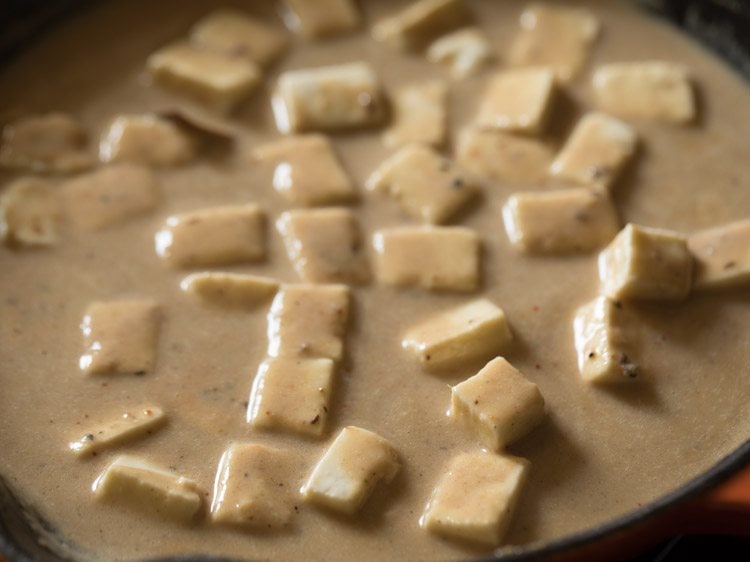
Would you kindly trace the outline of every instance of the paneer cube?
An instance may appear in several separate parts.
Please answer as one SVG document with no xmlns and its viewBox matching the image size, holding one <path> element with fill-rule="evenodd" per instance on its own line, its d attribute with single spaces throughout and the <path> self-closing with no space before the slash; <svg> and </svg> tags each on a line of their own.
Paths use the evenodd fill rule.
<svg viewBox="0 0 750 562">
<path fill-rule="evenodd" d="M 60 187 L 63 203 L 67 217 L 82 230 L 95 231 L 118 225 L 153 210 L 160 202 L 159 184 L 155 175 L 147 168 L 139 165 L 122 163 L 111 165 L 66 181 Z"/>
<path fill-rule="evenodd" d="M 79 361 L 80 368 L 88 374 L 114 373 L 127 374 L 142 374 L 153 371 L 156 361 L 158 337 L 161 321 L 161 313 L 157 304 L 147 300 L 123 300 L 119 301 L 95 302 L 87 308 L 81 327 L 84 338 L 84 352 Z"/>
<path fill-rule="evenodd" d="M 171 121 L 152 115 L 145 115 L 123 115 L 116 118 L 111 122 L 101 139 L 99 147 L 99 157 L 102 162 L 116 162 L 125 161 L 154 166 L 171 166 L 186 163 L 195 157 L 195 146 L 191 139 Z"/>
<path fill-rule="evenodd" d="M 639 368 L 631 359 L 629 336 L 623 312 L 623 304 L 601 296 L 579 308 L 576 312 L 574 323 L 574 336 L 579 370 L 583 380 L 590 383 L 613 382 L 637 377 Z"/>
<path fill-rule="evenodd" d="M 366 183 L 367 189 L 386 193 L 395 199 L 408 214 L 426 223 L 439 224 L 447 222 L 466 206 L 477 194 L 478 188 L 462 169 L 449 159 L 442 156 L 429 147 L 417 144 L 412 144 L 402 148 L 382 163 L 368 179 Z"/>
<path fill-rule="evenodd" d="M 685 299 L 689 294 L 691 287 L 693 267 L 693 258 L 688 248 L 686 237 L 678 233 L 671 231 L 628 224 L 599 256 L 598 264 L 602 293 L 615 300 L 658 300 L 677 301 Z"/>
<path fill-rule="evenodd" d="M 340 208 L 298 210 L 283 213 L 277 223 L 278 229 L 282 236 L 290 260 L 299 276 L 306 282 L 317 283 L 337 282 L 344 283 L 361 283 L 370 279 L 369 266 L 362 244 L 358 224 L 351 210 Z"/>
<path fill-rule="evenodd" d="M 575 77 L 584 65 L 591 46 L 599 34 L 600 24 L 594 15 L 586 9 L 542 3 L 534 3 L 523 11 L 520 18 L 520 31 L 511 49 L 510 56 L 511 63 L 518 66 L 548 66 L 553 68 L 559 80 L 568 81 Z"/>
<path fill-rule="evenodd" d="M 392 148 L 399 147 L 412 143 L 422 143 L 428 145 L 438 146 L 444 143 L 446 134 L 447 118 L 447 86 L 443 81 L 435 80 L 406 85 L 395 93 L 392 106 L 393 122 L 391 126 L 383 135 L 383 141 L 385 145 Z"/>
<path fill-rule="evenodd" d="M 293 433 L 316 437 L 320 437 L 325 431 L 328 417 L 330 397 L 332 392 L 334 369 L 335 365 L 331 359 L 324 358 L 277 357 L 268 359 L 261 364 L 254 380 L 247 411 L 247 420 L 254 428 Z"/>
<path fill-rule="evenodd" d="M 491 548 L 500 544 L 512 517 L 520 494 L 527 478 L 529 462 L 521 458 L 484 453 L 463 453 L 452 460 L 446 473 L 436 487 L 420 522 L 429 531 L 449 538 L 478 543 Z"/>
<path fill-rule="evenodd" d="M 261 71 L 257 65 L 241 57 L 234 57 L 187 43 L 180 43 L 165 47 L 150 56 L 147 63 L 149 71 L 155 82 L 220 113 L 228 113 L 248 97 L 261 81 Z"/>
<path fill-rule="evenodd" d="M 450 415 L 460 423 L 475 433 L 485 446 L 492 450 L 498 451 L 526 435 L 541 422 L 545 414 L 545 402 L 537 385 L 529 381 L 504 358 L 498 357 L 491 361 L 475 375 L 452 388 Z"/>
<path fill-rule="evenodd" d="M 342 359 L 344 350 L 344 342 L 350 307 L 350 289 L 344 285 L 321 285 L 292 284 L 283 286 L 281 291 L 276 295 L 268 315 L 268 337 L 269 341 L 268 354 L 273 357 L 310 358 L 324 357 L 338 361 Z"/>
<path fill-rule="evenodd" d="M 202 492 L 196 483 L 176 473 L 131 455 L 121 455 L 114 460 L 99 476 L 93 484 L 92 489 L 98 499 L 105 502 L 119 504 L 160 517 L 188 523 L 195 519 L 202 506 Z"/>
<path fill-rule="evenodd" d="M 524 68 L 498 72 L 490 81 L 483 98 L 476 121 L 477 126 L 482 129 L 494 129 L 531 134 L 538 134 L 543 132 L 552 103 L 555 89 L 555 74 L 548 68 Z"/>
<path fill-rule="evenodd" d="M 408 50 L 416 50 L 424 47 L 434 38 L 466 22 L 468 18 L 468 12 L 462 0 L 418 0 L 405 7 L 395 14 L 376 22 L 372 29 L 372 34 L 375 40 L 387 43 L 399 49 Z"/>
<path fill-rule="evenodd" d="M 185 277 L 180 284 L 181 289 L 196 296 L 205 302 L 229 308 L 253 308 L 270 300 L 277 292 L 280 284 L 277 280 L 269 278 L 246 274 L 219 272 L 198 272 Z"/>
<path fill-rule="evenodd" d="M 693 121 L 695 114 L 695 103 L 694 94 L 687 69 L 679 64 L 657 61 L 617 63 L 604 65 L 597 69 L 593 76 L 593 85 L 596 102 L 602 110 L 622 117 L 681 123 Z"/>
<path fill-rule="evenodd" d="M 320 130 L 347 129 L 377 125 L 386 117 L 386 106 L 379 81 L 372 67 L 363 61 L 338 65 L 285 71 L 280 75 L 276 92 L 272 99 L 272 105 L 278 130 L 283 133 L 296 133 Z"/>
<path fill-rule="evenodd" d="M 301 489 L 303 497 L 308 501 L 330 509 L 352 515 L 361 508 L 377 485 L 387 483 L 393 479 L 400 469 L 400 462 L 397 452 L 387 440 L 372 432 L 355 426 L 348 426 L 341 431 L 314 468 L 308 479 Z"/>
<path fill-rule="evenodd" d="M 462 79 L 478 73 L 482 68 L 494 58 L 494 52 L 488 40 L 479 28 L 470 27 L 451 32 L 437 39 L 428 48 L 426 54 L 427 58 L 430 62 L 442 64 L 448 67 L 452 76 L 457 79 Z"/>
<path fill-rule="evenodd" d="M 383 284 L 426 289 L 465 292 L 475 291 L 478 287 L 480 279 L 480 240 L 475 231 L 462 227 L 397 227 L 378 231 L 374 234 L 373 241 L 375 252 L 375 265 L 377 280 Z"/>
<path fill-rule="evenodd" d="M 588 252 L 599 249 L 611 241 L 618 232 L 620 225 L 616 210 L 607 194 L 583 188 L 573 188 L 544 191 L 521 192 L 512 195 L 503 208 L 504 225 L 509 239 L 514 246 L 522 252 L 530 254 L 563 254 Z"/>
<path fill-rule="evenodd" d="M 511 344 L 513 337 L 503 310 L 486 299 L 478 299 L 429 317 L 407 331 L 402 340 L 402 346 L 416 353 L 424 367 L 431 370 L 443 370 L 457 368 L 475 361 L 485 361 L 496 356 Z"/>
<path fill-rule="evenodd" d="M 311 206 L 347 203 L 355 199 L 357 194 L 352 181 L 338 160 L 332 144 L 326 136 L 315 134 L 291 137 L 257 147 L 253 153 L 254 157 L 261 162 L 274 165 L 273 187 L 292 204 L 296 206 Z"/>
<path fill-rule="evenodd" d="M 51 246 L 58 242 L 59 235 L 59 224 L 61 220 L 60 202 L 57 191 L 44 180 L 29 177 L 16 180 L 3 190 L 0 196 L 0 240 L 11 246 Z"/>
<path fill-rule="evenodd" d="M 257 262 L 265 258 L 265 214 L 256 204 L 209 208 L 169 217 L 162 228 L 155 234 L 155 246 L 157 254 L 170 266 L 184 268 L 223 265 L 247 262 Z"/>
<path fill-rule="evenodd" d="M 75 454 L 80 457 L 93 454 L 101 450 L 139 439 L 161 427 L 166 421 L 166 416 L 161 408 L 154 406 L 143 406 L 127 410 L 115 419 L 107 421 L 96 427 L 92 428 L 77 439 L 69 443 L 69 449 Z"/>
<path fill-rule="evenodd" d="M 294 502 L 299 479 L 293 467 L 295 464 L 293 455 L 288 451 L 252 443 L 233 443 L 223 453 L 219 463 L 215 480 L 213 498 L 210 510 L 211 520 L 216 523 L 262 530 L 283 528 L 289 525 L 295 513 Z"/>
<path fill-rule="evenodd" d="M 285 0 L 288 10 L 284 15 L 285 22 L 294 31 L 307 38 L 322 38 L 355 30 L 361 24 L 361 17 L 354 0 Z"/>
<path fill-rule="evenodd" d="M 747 285 L 750 280 L 750 219 L 745 219 L 693 234 L 687 239 L 688 246 L 695 259 L 695 273 L 693 282 L 694 288 L 699 290 L 708 289 L 734 287 L 742 285 Z"/>
</svg>

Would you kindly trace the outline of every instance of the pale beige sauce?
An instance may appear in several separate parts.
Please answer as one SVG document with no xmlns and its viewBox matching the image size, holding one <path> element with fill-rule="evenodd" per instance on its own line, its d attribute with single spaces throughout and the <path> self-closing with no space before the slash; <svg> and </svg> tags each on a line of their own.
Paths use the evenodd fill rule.
<svg viewBox="0 0 750 562">
<path fill-rule="evenodd" d="M 258 202 L 274 219 L 287 205 L 271 188 L 271 172 L 250 164 L 249 147 L 275 134 L 266 91 L 257 93 L 237 115 L 247 131 L 235 154 L 222 162 L 205 160 L 159 174 L 165 199 L 156 212 L 93 235 L 67 230 L 60 245 L 48 251 L 12 251 L 0 247 L 0 472 L 74 544 L 90 555 L 114 559 L 202 552 L 246 558 L 355 560 L 460 558 L 475 552 L 421 530 L 417 521 L 436 481 L 456 452 L 479 449 L 475 440 L 445 417 L 451 385 L 474 373 L 467 371 L 443 379 L 426 373 L 399 341 L 404 331 L 436 310 L 466 302 L 467 297 L 372 285 L 356 289 L 347 364 L 337 375 L 328 438 L 347 423 L 365 427 L 391 440 L 403 458 L 403 469 L 391 486 L 379 487 L 363 511 L 349 522 L 303 504 L 292 531 L 266 535 L 205 524 L 187 527 L 95 502 L 90 485 L 117 450 L 84 461 L 69 452 L 66 444 L 93 420 L 108 419 L 125 406 L 158 403 L 169 415 L 167 427 L 125 449 L 172 468 L 210 490 L 221 453 L 232 439 L 295 447 L 305 460 L 297 469 L 306 476 L 326 443 L 251 431 L 244 419 L 244 404 L 266 347 L 266 310 L 249 313 L 204 306 L 177 290 L 185 272 L 165 268 L 153 250 L 153 235 L 169 214 L 222 204 Z M 643 378 L 616 391 L 586 386 L 577 375 L 572 332 L 572 311 L 597 293 L 595 256 L 522 258 L 510 246 L 502 227 L 500 208 L 513 186 L 488 189 L 483 204 L 461 222 L 483 235 L 483 293 L 505 309 L 518 340 L 507 358 L 542 389 L 550 413 L 542 426 L 509 450 L 532 461 L 531 474 L 506 540 L 509 545 L 552 539 L 596 525 L 652 500 L 703 471 L 748 437 L 750 299 L 740 291 L 692 297 L 684 304 L 640 306 Z M 624 219 L 688 232 L 750 215 L 750 188 L 747 177 L 750 92 L 743 82 L 703 49 L 624 3 L 590 2 L 604 26 L 591 62 L 664 58 L 686 62 L 700 86 L 700 119 L 696 127 L 636 123 L 645 142 L 633 169 L 617 187 L 616 200 Z M 95 138 L 113 114 L 145 111 L 172 99 L 144 82 L 144 60 L 154 49 L 177 37 L 210 8 L 198 0 L 171 2 L 111 1 L 71 21 L 22 56 L 0 76 L 0 107 L 13 117 L 58 109 L 79 116 Z M 156 372 L 145 376 L 86 377 L 77 366 L 83 343 L 78 325 L 91 300 L 141 296 L 158 300 L 164 311 Z M 446 75 L 444 69 L 374 43 L 361 34 L 289 51 L 268 79 L 281 69 L 369 59 L 389 89 L 406 81 Z M 347 169 L 360 185 L 388 153 L 377 134 L 355 133 L 333 137 Z M 471 4 L 499 52 L 506 53 L 515 33 L 522 1 L 484 1 Z M 367 237 L 377 228 L 409 222 L 391 199 L 366 193 L 356 211 Z M 451 135 L 474 115 L 485 75 L 454 84 L 451 96 Z M 269 230 L 270 257 L 263 265 L 231 268 L 296 281 L 279 236 Z M 591 106 L 585 78 L 572 88 L 576 113 Z M 365 3 L 368 21 L 393 10 L 392 2 Z M 560 142 L 572 122 L 572 113 L 555 127 Z M 275 16 L 264 2 L 256 11 Z"/>
</svg>

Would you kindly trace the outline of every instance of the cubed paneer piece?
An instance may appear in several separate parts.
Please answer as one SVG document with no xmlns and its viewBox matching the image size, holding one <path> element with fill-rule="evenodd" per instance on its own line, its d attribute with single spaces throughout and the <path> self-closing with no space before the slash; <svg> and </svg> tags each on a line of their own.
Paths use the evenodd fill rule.
<svg viewBox="0 0 750 562">
<path fill-rule="evenodd" d="M 376 22 L 372 29 L 372 35 L 378 41 L 385 42 L 397 48 L 405 50 L 416 50 L 424 47 L 433 39 L 466 22 L 468 18 L 468 12 L 462 0 L 419 0 L 412 3 L 395 14 Z"/>
<path fill-rule="evenodd" d="M 408 214 L 426 223 L 439 224 L 447 222 L 466 206 L 477 194 L 478 188 L 462 169 L 452 161 L 426 146 L 418 144 L 412 144 L 402 148 L 383 162 L 367 180 L 366 185 L 369 190 L 383 192 L 393 197 Z"/>
<path fill-rule="evenodd" d="M 110 165 L 66 181 L 60 187 L 66 215 L 76 226 L 83 230 L 94 231 L 121 224 L 129 220 L 153 210 L 160 202 L 159 185 L 155 174 L 145 167 L 135 164 L 123 163 Z"/>
<path fill-rule="evenodd" d="M 537 385 L 529 381 L 504 358 L 498 357 L 492 360 L 475 375 L 452 388 L 450 415 L 475 433 L 487 448 L 498 451 L 521 438 L 535 428 L 545 416 L 545 402 Z"/>
<path fill-rule="evenodd" d="M 491 79 L 482 100 L 476 122 L 477 126 L 482 129 L 494 129 L 531 134 L 538 134 L 543 132 L 552 105 L 555 88 L 555 77 L 553 71 L 548 68 L 523 68 L 499 72 Z"/>
<path fill-rule="evenodd" d="M 511 519 L 521 491 L 527 478 L 529 463 L 524 459 L 487 453 L 463 453 L 452 460 L 446 473 L 436 487 L 420 523 L 429 531 L 450 538 L 478 543 L 490 547 L 499 545 Z"/>
<path fill-rule="evenodd" d="M 679 64 L 657 61 L 648 62 L 612 63 L 599 67 L 593 75 L 593 84 L 596 102 L 602 110 L 622 117 L 681 123 L 691 122 L 695 115 L 695 103 L 694 94 L 687 69 Z"/>
<path fill-rule="evenodd" d="M 695 273 L 693 283 L 694 288 L 700 290 L 704 289 L 725 288 L 746 285 L 750 280 L 750 219 L 746 219 L 696 233 L 688 237 L 688 246 L 695 259 Z"/>
<path fill-rule="evenodd" d="M 255 428 L 279 431 L 319 437 L 324 433 L 327 423 L 335 364 L 330 358 L 275 357 L 261 363 L 253 383 L 247 410 L 247 421 Z M 315 329 L 315 324 L 310 324 L 311 329 Z"/>
<path fill-rule="evenodd" d="M 30 177 L 17 179 L 6 187 L 0 195 L 0 240 L 11 246 L 51 246 L 58 242 L 59 235 L 59 224 L 61 220 L 60 203 L 57 192 L 50 184 L 43 180 Z"/>
<path fill-rule="evenodd" d="M 288 9 L 284 16 L 284 20 L 292 30 L 307 38 L 316 39 L 353 31 L 361 24 L 361 17 L 354 0 L 285 0 Z"/>
<path fill-rule="evenodd" d="M 273 357 L 323 357 L 338 361 L 342 359 L 344 350 L 344 342 L 350 307 L 350 289 L 344 285 L 324 285 L 290 284 L 284 286 L 274 299 L 268 317 L 268 335 L 269 341 L 268 354 Z"/>
<path fill-rule="evenodd" d="M 265 214 L 256 204 L 209 208 L 169 217 L 162 228 L 155 234 L 155 246 L 157 254 L 170 266 L 183 268 L 224 265 L 247 262 L 257 262 L 265 258 Z"/>
<path fill-rule="evenodd" d="M 462 79 L 475 74 L 494 58 L 494 52 L 488 40 L 480 29 L 471 27 L 458 30 L 440 37 L 429 46 L 426 53 L 427 59 L 431 62 L 446 65 L 455 79 Z"/>
<path fill-rule="evenodd" d="M 91 428 L 80 437 L 69 444 L 69 449 L 78 456 L 91 455 L 101 450 L 136 440 L 156 430 L 166 422 L 166 416 L 161 408 L 154 406 L 141 406 L 124 412 L 114 419 L 109 420 L 95 427 Z"/>
<path fill-rule="evenodd" d="M 599 34 L 600 25 L 594 15 L 587 10 L 574 7 L 541 3 L 537 3 L 530 6 L 522 12 L 520 19 L 520 31 L 511 49 L 510 56 L 511 63 L 518 66 L 548 66 L 553 68 L 559 80 L 568 81 L 575 77 L 585 64 L 589 49 Z"/>
<path fill-rule="evenodd" d="M 483 130 L 476 127 L 468 127 L 459 136 L 457 151 L 457 161 L 471 173 L 501 185 L 539 187 L 547 180 L 549 168 L 554 157 L 553 151 L 548 143 L 540 139 L 523 135 L 511 134 L 496 130 Z"/>
<path fill-rule="evenodd" d="M 639 368 L 632 360 L 629 349 L 632 345 L 630 341 L 622 303 L 600 296 L 576 310 L 574 321 L 574 335 L 579 371 L 583 380 L 590 383 L 613 382 L 637 377 Z"/>
<path fill-rule="evenodd" d="M 270 300 L 278 291 L 280 283 L 274 279 L 247 274 L 219 272 L 198 272 L 185 277 L 180 284 L 181 289 L 196 296 L 205 302 L 231 308 L 253 308 Z"/>
<path fill-rule="evenodd" d="M 327 137 L 317 134 L 291 136 L 290 138 L 258 146 L 253 153 L 254 157 L 261 162 L 274 165 L 273 187 L 292 204 L 296 206 L 312 206 L 348 203 L 356 199 L 357 194 L 352 181 L 337 157 L 332 144 Z"/>
<path fill-rule="evenodd" d="M 138 457 L 127 455 L 120 455 L 99 476 L 91 487 L 98 499 L 105 502 L 117 504 L 143 511 L 161 518 L 166 518 L 185 523 L 193 521 L 202 507 L 202 492 L 196 483 L 170 470 L 165 469 Z"/>
<path fill-rule="evenodd" d="M 486 361 L 506 349 L 512 341 L 513 337 L 503 310 L 487 299 L 478 299 L 429 317 L 407 331 L 402 340 L 402 346 L 416 353 L 423 366 L 430 370 L 446 370 L 469 364 L 473 361 Z"/>
<path fill-rule="evenodd" d="M 191 139 L 172 122 L 154 115 L 145 115 L 123 115 L 116 118 L 111 122 L 101 139 L 99 147 L 99 157 L 102 162 L 115 162 L 126 161 L 155 166 L 171 166 L 186 163 L 195 157 L 195 146 Z"/>
<path fill-rule="evenodd" d="M 210 13 L 195 24 L 190 33 L 190 39 L 194 44 L 231 56 L 245 59 L 261 66 L 266 66 L 276 59 L 286 48 L 288 43 L 287 35 L 284 31 L 240 11 L 227 8 L 223 8 Z"/>
<path fill-rule="evenodd" d="M 579 121 L 570 136 L 550 167 L 550 172 L 554 177 L 580 184 L 596 187 L 602 186 L 607 187 L 614 182 L 624 166 L 633 156 L 637 147 L 637 134 L 633 128 L 619 120 L 601 113 L 592 112 L 586 115 Z"/>
<path fill-rule="evenodd" d="M 153 371 L 156 361 L 158 338 L 161 321 L 161 313 L 157 303 L 147 300 L 123 300 L 119 301 L 93 302 L 87 309 L 81 327 L 84 338 L 84 352 L 79 361 L 80 369 L 89 374 L 115 373 L 126 374 L 142 374 Z"/>
<path fill-rule="evenodd" d="M 277 227 L 283 239 L 288 256 L 298 274 L 304 281 L 312 283 L 328 283 L 335 282 L 351 284 L 362 283 L 370 279 L 369 266 L 364 250 L 357 221 L 351 210 L 342 208 L 325 208 L 290 211 L 283 213 L 277 222 Z"/>
<path fill-rule="evenodd" d="M 163 86 L 212 109 L 221 113 L 228 113 L 248 97 L 261 81 L 261 71 L 257 65 L 245 59 L 224 54 L 186 43 L 181 43 L 164 47 L 149 57 L 147 64 L 154 81 Z"/>
<path fill-rule="evenodd" d="M 607 194 L 585 188 L 572 188 L 544 191 L 521 192 L 511 195 L 503 208 L 503 219 L 507 235 L 513 245 L 522 252 L 530 254 L 563 254 L 588 252 L 599 249 L 611 241 L 619 231 L 620 225 L 616 209 Z"/>
<path fill-rule="evenodd" d="M 354 426 L 348 426 L 341 431 L 314 468 L 308 479 L 301 489 L 301 493 L 306 500 L 318 505 L 347 514 L 353 514 L 361 508 L 377 485 L 387 483 L 393 479 L 400 469 L 400 462 L 397 452 L 386 439 L 370 431 Z"/>
<path fill-rule="evenodd" d="M 428 145 L 438 146 L 443 144 L 446 136 L 447 116 L 447 86 L 443 81 L 433 80 L 408 85 L 395 92 L 392 106 L 393 120 L 392 126 L 383 133 L 383 141 L 385 145 L 392 148 L 399 147 L 412 143 L 422 143 Z"/>
<path fill-rule="evenodd" d="M 25 169 L 37 172 L 54 172 L 67 173 L 78 172 L 92 166 L 94 159 L 87 149 L 87 136 L 81 125 L 70 116 L 59 113 L 49 113 L 49 114 L 25 117 L 8 124 L 3 128 L 0 149 L 0 165 L 8 168 Z"/>
<path fill-rule="evenodd" d="M 347 129 L 377 125 L 386 117 L 386 105 L 380 84 L 373 68 L 364 61 L 338 65 L 285 71 L 279 77 L 276 91 L 272 99 L 273 112 L 278 130 L 283 133 L 295 133 L 319 130 Z"/>
<path fill-rule="evenodd" d="M 475 231 L 462 227 L 397 227 L 377 231 L 373 238 L 376 275 L 379 282 L 389 285 L 418 287 L 423 289 L 468 292 L 477 290 L 480 279 L 480 240 Z"/>
<path fill-rule="evenodd" d="M 691 290 L 693 258 L 688 248 L 686 237 L 676 232 L 632 224 L 628 224 L 599 256 L 598 265 L 601 284 L 603 294 L 615 300 L 663 300 L 672 301 L 685 299 Z"/>
<path fill-rule="evenodd" d="M 211 520 L 216 523 L 262 530 L 282 528 L 289 525 L 295 513 L 294 502 L 299 479 L 294 468 L 297 464 L 292 454 L 288 451 L 254 443 L 233 443 L 223 453 L 218 466 L 214 487 L 214 493 L 210 511 Z"/>
</svg>

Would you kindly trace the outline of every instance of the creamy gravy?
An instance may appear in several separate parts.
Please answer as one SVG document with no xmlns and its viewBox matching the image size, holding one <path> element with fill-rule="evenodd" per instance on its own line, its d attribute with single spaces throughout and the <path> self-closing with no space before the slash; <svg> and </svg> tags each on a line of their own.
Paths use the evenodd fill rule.
<svg viewBox="0 0 750 562">
<path fill-rule="evenodd" d="M 431 312 L 466 302 L 466 295 L 438 294 L 371 284 L 355 289 L 345 364 L 336 377 L 329 428 L 323 441 L 250 430 L 245 420 L 246 400 L 266 347 L 266 311 L 225 310 L 203 305 L 178 290 L 186 272 L 165 267 L 153 250 L 153 236 L 168 215 L 211 206 L 255 202 L 274 220 L 288 205 L 271 187 L 271 171 L 253 163 L 248 154 L 257 143 L 277 137 L 267 93 L 279 70 L 367 59 L 372 62 L 388 90 L 403 83 L 447 75 L 443 68 L 374 43 L 363 33 L 291 49 L 269 73 L 266 84 L 235 115 L 243 133 L 231 154 L 208 154 L 187 165 L 158 171 L 163 198 L 154 212 L 93 234 L 66 227 L 61 244 L 45 251 L 13 251 L 0 246 L 0 471 L 85 557 L 124 560 L 175 554 L 204 553 L 251 559 L 299 560 L 456 559 L 480 552 L 434 536 L 419 527 L 419 517 L 438 478 L 456 452 L 478 450 L 477 441 L 446 418 L 450 387 L 477 371 L 472 367 L 442 377 L 423 372 L 413 355 L 399 346 L 402 333 Z M 531 461 L 531 473 L 504 543 L 514 545 L 549 540 L 597 525 L 655 499 L 708 468 L 750 436 L 747 332 L 750 327 L 750 299 L 739 291 L 697 295 L 678 305 L 631 305 L 639 317 L 641 377 L 632 384 L 610 389 L 583 384 L 577 372 L 572 330 L 572 312 L 597 293 L 596 254 L 565 257 L 526 257 L 512 250 L 502 227 L 500 208 L 514 186 L 489 187 L 481 204 L 459 221 L 482 234 L 482 293 L 505 309 L 517 338 L 507 358 L 543 391 L 549 413 L 542 425 L 508 450 Z M 105 420 L 127 405 L 157 403 L 168 415 L 167 427 L 127 446 L 127 451 L 176 469 L 210 491 L 220 455 L 232 439 L 292 447 L 299 455 L 298 473 L 306 476 L 340 427 L 357 424 L 386 437 L 399 451 L 404 467 L 391 485 L 380 487 L 357 517 L 336 517 L 302 503 L 292 530 L 268 535 L 201 523 L 187 527 L 96 502 L 90 484 L 118 451 L 113 449 L 88 460 L 73 456 L 66 445 L 94 420 Z M 658 58 L 686 63 L 699 86 L 700 115 L 693 127 L 635 122 L 643 143 L 634 165 L 616 186 L 615 199 L 623 220 L 689 232 L 749 216 L 750 92 L 738 77 L 700 47 L 624 2 L 587 2 L 604 26 L 590 63 Z M 81 118 L 94 143 L 105 123 L 118 113 L 140 113 L 173 103 L 175 99 L 144 81 L 144 60 L 157 48 L 181 35 L 209 8 L 199 0 L 172 2 L 110 1 L 77 16 L 30 49 L 0 74 L 0 105 L 7 118 L 59 109 Z M 163 309 L 156 371 L 143 376 L 86 376 L 77 368 L 83 345 L 79 325 L 89 302 L 130 297 L 154 299 Z M 344 164 L 359 186 L 389 153 L 376 131 L 331 135 Z M 502 59 L 514 37 L 522 2 L 477 1 L 470 4 Z M 367 239 L 377 229 L 410 221 L 389 198 L 365 192 L 355 210 Z M 451 84 L 450 138 L 473 117 L 488 72 Z M 593 105 L 585 74 L 568 88 L 554 121 L 554 140 L 559 147 L 576 116 Z M 269 257 L 263 264 L 230 269 L 298 281 L 276 232 L 269 226 Z M 394 10 L 396 2 L 363 2 L 367 23 Z M 269 18 L 276 17 L 270 5 L 258 2 L 246 8 Z"/>
</svg>

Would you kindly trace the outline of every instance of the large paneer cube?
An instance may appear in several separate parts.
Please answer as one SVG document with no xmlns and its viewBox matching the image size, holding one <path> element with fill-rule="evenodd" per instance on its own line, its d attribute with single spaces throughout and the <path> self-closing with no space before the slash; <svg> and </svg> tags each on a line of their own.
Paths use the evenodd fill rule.
<svg viewBox="0 0 750 562">
<path fill-rule="evenodd" d="M 355 30 L 360 25 L 361 17 L 354 0 L 285 0 L 288 10 L 285 14 L 285 20 L 291 29 L 307 38 L 322 38 Z"/>
<path fill-rule="evenodd" d="M 59 198 L 57 190 L 44 180 L 32 177 L 25 177 L 16 180 L 4 188 L 0 197 L 0 240 L 11 246 L 51 246 L 58 242 L 59 235 L 59 225 L 62 219 Z"/>
<path fill-rule="evenodd" d="M 686 299 L 691 289 L 693 266 L 693 258 L 688 248 L 686 237 L 676 232 L 632 224 L 628 224 L 599 256 L 598 265 L 602 293 L 612 299 L 641 300 L 663 300 L 672 301 Z"/>
<path fill-rule="evenodd" d="M 122 115 L 112 121 L 103 135 L 99 147 L 99 154 L 101 162 L 115 162 L 126 161 L 155 166 L 170 166 L 186 163 L 195 156 L 195 144 L 172 122 L 154 115 L 145 115 Z"/>
<path fill-rule="evenodd" d="M 527 380 L 524 376 L 502 357 L 497 357 L 491 361 L 475 375 L 452 388 L 450 415 L 457 421 L 475 433 L 487 448 L 498 451 L 524 436 L 537 426 L 542 420 L 545 414 L 545 403 L 537 385 Z"/>
<path fill-rule="evenodd" d="M 375 39 L 389 44 L 397 48 L 407 50 L 415 50 L 424 47 L 430 40 L 463 23 L 468 19 L 468 13 L 462 0 L 418 0 L 405 7 L 395 14 L 376 22 L 372 29 L 372 34 Z"/>
<path fill-rule="evenodd" d="M 695 272 L 693 284 L 695 289 L 708 289 L 734 287 L 744 285 L 750 282 L 750 219 L 745 219 L 699 232 L 692 235 L 688 238 L 688 246 L 695 259 Z"/>
<path fill-rule="evenodd" d="M 447 87 L 443 81 L 435 80 L 408 85 L 395 92 L 392 105 L 393 121 L 391 126 L 383 135 L 383 143 L 389 147 L 399 147 L 412 143 L 420 143 L 436 146 L 443 144 L 446 135 L 447 117 Z"/>
<path fill-rule="evenodd" d="M 95 455 L 98 451 L 134 441 L 152 433 L 166 422 L 166 417 L 162 409 L 156 406 L 140 406 L 121 413 L 115 418 L 106 421 L 94 427 L 89 428 L 82 436 L 69 443 L 69 449 L 78 456 Z"/>
<path fill-rule="evenodd" d="M 429 61 L 442 64 L 448 67 L 453 78 L 460 79 L 476 74 L 488 63 L 494 58 L 494 52 L 487 38 L 479 28 L 471 27 L 455 31 L 438 38 L 427 49 L 426 56 Z"/>
<path fill-rule="evenodd" d="M 278 291 L 280 283 L 274 279 L 247 274 L 220 272 L 197 272 L 186 277 L 179 283 L 182 290 L 194 295 L 205 302 L 229 308 L 253 308 L 270 300 Z"/>
</svg>

